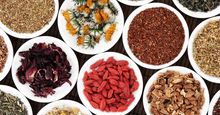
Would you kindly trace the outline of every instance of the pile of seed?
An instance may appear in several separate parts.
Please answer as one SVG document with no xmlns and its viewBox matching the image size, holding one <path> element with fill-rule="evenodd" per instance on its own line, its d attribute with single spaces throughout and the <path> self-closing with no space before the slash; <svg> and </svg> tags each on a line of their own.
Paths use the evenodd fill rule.
<svg viewBox="0 0 220 115">
<path fill-rule="evenodd" d="M 1 73 L 3 69 L 7 59 L 8 51 L 7 47 L 2 36 L 0 36 L 0 71 Z"/>
<path fill-rule="evenodd" d="M 145 63 L 155 65 L 159 65 L 167 63 L 174 59 L 179 53 L 181 51 L 184 41 L 185 36 L 183 27 L 182 26 L 181 22 L 177 16 L 176 17 L 175 13 L 165 8 L 159 7 L 155 8 L 147 9 L 143 11 L 136 16 L 135 17 L 130 25 L 128 33 L 128 42 L 131 49 L 134 55 L 141 61 Z"/>
<path fill-rule="evenodd" d="M 40 30 L 51 21 L 52 18 L 55 11 L 55 4 L 53 0 L 1 0 L 0 3 L 0 21 L 10 29 L 18 33 L 32 33 Z"/>
<path fill-rule="evenodd" d="M 193 44 L 193 57 L 195 60 L 200 69 L 206 74 L 213 76 L 220 77 L 220 20 L 216 21 L 214 21 L 207 24 L 199 34 L 195 40 Z"/>
</svg>

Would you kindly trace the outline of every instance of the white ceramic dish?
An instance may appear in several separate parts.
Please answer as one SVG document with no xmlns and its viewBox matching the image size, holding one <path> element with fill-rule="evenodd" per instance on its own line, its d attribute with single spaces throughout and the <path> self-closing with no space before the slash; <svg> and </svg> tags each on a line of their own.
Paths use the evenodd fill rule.
<svg viewBox="0 0 220 115">
<path fill-rule="evenodd" d="M 214 96 L 212 99 L 210 104 L 209 107 L 208 115 L 213 115 L 214 106 L 215 106 L 217 102 L 220 97 L 220 89 Z"/>
<path fill-rule="evenodd" d="M 2 23 L 1 21 L 0 24 L 0 28 L 1 28 L 8 34 L 17 38 L 26 39 L 27 39 L 39 36 L 41 35 L 51 28 L 51 27 L 54 23 L 57 17 L 59 6 L 59 2 L 58 0 L 54 0 L 55 8 L 55 10 L 52 18 L 50 22 L 41 29 L 40 30 L 33 33 L 20 33 L 13 31 Z"/>
<path fill-rule="evenodd" d="M 23 94 L 22 94 L 16 89 L 12 87 L 4 85 L 0 85 L 0 90 L 6 93 L 8 93 L 14 96 L 19 98 L 22 103 L 23 101 L 24 106 L 25 105 L 28 115 L 33 115 L 32 109 L 30 103 L 29 102 Z"/>
<path fill-rule="evenodd" d="M 215 9 L 211 10 L 213 11 L 203 12 L 198 12 L 192 11 L 188 9 L 181 4 L 180 4 L 178 0 L 172 0 L 174 4 L 175 4 L 177 8 L 187 15 L 195 18 L 207 18 L 212 17 L 219 14 L 220 12 L 219 13 L 220 9 L 220 6 L 219 6 Z"/>
<path fill-rule="evenodd" d="M 208 75 L 203 72 L 199 67 L 195 61 L 193 57 L 193 46 L 194 40 L 195 40 L 197 36 L 207 24 L 211 21 L 220 20 L 220 16 L 216 17 L 214 17 L 206 20 L 199 24 L 193 31 L 190 37 L 189 43 L 188 46 L 188 57 L 191 64 L 194 70 L 205 79 L 211 82 L 216 83 L 220 83 L 220 78 Z"/>
<path fill-rule="evenodd" d="M 56 101 L 48 104 L 41 109 L 37 114 L 38 115 L 45 115 L 49 112 L 54 108 L 62 108 L 64 107 L 77 108 L 83 113 L 87 115 L 92 115 L 91 113 L 86 107 L 79 103 L 75 101 L 67 100 L 58 100 L 60 101 Z"/>
<path fill-rule="evenodd" d="M 136 105 L 138 102 L 141 96 L 143 88 L 143 81 L 141 73 L 138 67 L 132 60 L 125 56 L 121 54 L 112 52 L 105 52 L 107 53 L 102 53 L 94 56 L 87 61 L 83 66 L 80 71 L 78 79 L 77 86 L 78 94 L 82 102 L 89 110 L 95 114 L 100 115 L 124 115 L 131 111 Z M 107 60 L 106 59 L 113 56 L 116 60 L 127 60 L 129 63 L 129 67 L 133 68 L 137 78 L 137 80 L 139 84 L 139 88 L 133 93 L 135 98 L 135 99 L 131 104 L 126 111 L 122 112 L 104 112 L 98 109 L 93 108 L 90 103 L 84 95 L 83 90 L 84 90 L 84 86 L 83 81 L 84 73 L 87 71 L 91 71 L 90 69 L 90 65 L 91 65 L 97 61 L 98 60 L 103 59 Z"/>
<path fill-rule="evenodd" d="M 44 103 L 50 102 L 61 99 L 62 98 L 68 94 L 73 88 L 74 87 L 77 80 L 79 68 L 78 62 L 77 58 L 75 54 L 70 47 L 60 40 L 56 38 L 47 36 L 42 36 L 34 39 L 32 39 L 23 44 L 17 51 L 14 58 L 13 62 L 12 71 L 12 76 L 14 83 L 20 92 L 21 92 L 28 98 L 34 101 Z M 49 95 L 46 97 L 39 97 L 35 96 L 33 92 L 32 93 L 32 88 L 30 88 L 28 83 L 24 84 L 20 83 L 16 75 L 17 70 L 21 65 L 21 61 L 20 63 L 21 57 L 19 56 L 19 52 L 24 51 L 26 51 L 33 46 L 34 43 L 45 43 L 50 44 L 48 43 L 53 43 L 57 46 L 61 48 L 66 54 L 69 62 L 72 67 L 70 71 L 71 75 L 70 79 L 69 80 L 72 84 L 70 87 L 69 83 L 65 83 L 61 86 L 54 89 L 55 93 L 53 95 Z"/>
<path fill-rule="evenodd" d="M 120 37 L 121 36 L 124 24 L 124 16 L 121 8 L 119 4 L 116 0 L 110 0 L 117 9 L 118 11 L 118 15 L 116 18 L 116 24 L 117 22 L 116 30 L 112 36 L 112 40 L 108 42 L 105 42 L 105 40 L 101 38 L 99 42 L 95 45 L 94 49 L 90 48 L 86 49 L 81 46 L 77 46 L 77 41 L 76 36 L 77 35 L 73 36 L 66 30 L 66 21 L 63 16 L 62 13 L 62 11 L 69 9 L 73 9 L 74 7 L 75 2 L 72 0 L 65 0 L 62 5 L 59 12 L 58 17 L 58 27 L 60 34 L 65 42 L 73 49 L 78 52 L 84 54 L 92 55 L 95 54 L 101 53 L 106 51 L 113 47 L 116 44 Z"/>
<path fill-rule="evenodd" d="M 13 54 L 14 56 L 13 51 L 13 47 L 10 39 L 5 32 L 1 29 L 0 30 L 0 36 L 2 36 L 5 43 L 7 45 L 8 53 L 7 59 L 3 69 L 2 68 L 2 72 L 0 72 L 0 81 L 4 79 L 10 70 L 12 64 L 13 58 Z"/>
<path fill-rule="evenodd" d="M 159 69 L 167 67 L 173 64 L 179 60 L 181 58 L 185 51 L 186 51 L 189 37 L 189 32 L 187 24 L 185 20 L 181 14 L 175 9 L 168 5 L 161 3 L 151 3 L 142 6 L 133 11 L 127 19 L 124 27 L 123 34 L 122 39 L 123 37 L 123 44 L 125 49 L 127 53 L 131 58 L 133 60 L 139 65 L 145 68 L 152 69 Z M 185 34 L 184 43 L 182 49 L 176 58 L 175 58 L 169 62 L 165 64 L 157 65 L 155 65 L 144 63 L 135 56 L 131 50 L 128 43 L 128 33 L 129 27 L 132 21 L 135 17 L 137 15 L 141 12 L 147 9 L 152 8 L 157 8 L 160 7 L 165 8 L 175 13 L 178 17 L 181 22 L 184 29 Z"/>
<path fill-rule="evenodd" d="M 130 0 L 117 0 L 120 2 L 126 5 L 131 6 L 140 6 L 151 2 L 154 0 L 132 0 L 134 1 Z"/>
<path fill-rule="evenodd" d="M 156 72 L 156 73 L 152 75 L 145 86 L 144 92 L 143 95 L 143 103 L 145 111 L 147 115 L 151 115 L 150 108 L 150 103 L 148 103 L 147 95 L 150 89 L 154 82 L 158 77 L 158 74 L 166 72 L 168 70 L 172 70 L 177 71 L 181 73 L 192 73 L 194 78 L 195 79 L 199 81 L 202 88 L 204 88 L 204 93 L 205 101 L 200 113 L 202 114 L 200 115 L 206 115 L 207 111 L 208 111 L 209 101 L 209 92 L 207 87 L 204 81 L 198 74 L 191 70 L 185 67 L 177 66 L 170 66 L 172 67 L 165 68 Z"/>
</svg>

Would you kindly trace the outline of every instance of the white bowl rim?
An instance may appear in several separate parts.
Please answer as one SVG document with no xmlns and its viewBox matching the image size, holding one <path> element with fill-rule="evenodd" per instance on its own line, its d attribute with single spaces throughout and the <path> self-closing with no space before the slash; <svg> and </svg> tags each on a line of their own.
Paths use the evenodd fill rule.
<svg viewBox="0 0 220 115">
<path fill-rule="evenodd" d="M 14 53 L 12 44 L 10 39 L 5 32 L 1 29 L 0 30 L 0 36 L 2 36 L 5 43 L 7 47 L 8 51 L 7 59 L 5 63 L 4 68 L 3 68 L 1 73 L 0 71 L 0 81 L 4 79 L 7 75 L 10 70 L 12 64 L 13 58 Z"/>
<path fill-rule="evenodd" d="M 198 25 L 193 31 L 190 37 L 189 43 L 188 46 L 188 56 L 190 63 L 195 71 L 202 77 L 207 80 L 211 82 L 220 84 L 220 78 L 208 75 L 203 72 L 199 67 L 193 57 L 192 51 L 193 49 L 193 45 L 194 41 L 199 33 L 203 30 L 204 26 L 206 26 L 209 22 L 213 21 L 220 20 L 220 16 L 216 16 L 218 17 L 213 17 L 205 20 Z"/>
<path fill-rule="evenodd" d="M 41 35 L 48 31 L 52 26 L 54 23 L 57 17 L 59 6 L 59 1 L 57 0 L 52 0 L 54 1 L 55 9 L 53 16 L 48 24 L 47 23 L 44 27 L 37 31 L 32 33 L 20 33 L 13 31 L 5 25 L 0 21 L 0 28 L 1 28 L 8 34 L 14 37 L 21 39 L 28 39 L 36 37 Z"/>
<path fill-rule="evenodd" d="M 127 19 L 123 30 L 123 34 L 122 38 L 123 42 L 123 45 L 127 53 L 131 59 L 139 65 L 145 68 L 152 69 L 161 69 L 169 66 L 175 63 L 182 57 L 185 52 L 187 48 L 189 36 L 189 31 L 188 26 L 184 18 L 177 10 L 170 6 L 162 3 L 151 3 L 142 6 L 133 11 Z M 181 23 L 184 30 L 185 36 L 183 45 L 181 50 L 177 56 L 174 59 L 167 63 L 159 65 L 154 65 L 145 63 L 141 61 L 134 55 L 129 46 L 128 43 L 127 37 L 129 28 L 130 25 L 135 16 L 141 12 L 142 11 L 151 8 L 156 8 L 159 7 L 165 8 L 171 11 L 176 14 L 176 15 L 179 19 Z"/>
<path fill-rule="evenodd" d="M 214 107 L 219 99 L 220 99 L 220 89 L 213 97 L 209 106 L 209 108 L 208 115 L 213 115 L 213 111 Z"/>
<path fill-rule="evenodd" d="M 62 12 L 62 10 L 66 8 L 63 8 L 67 6 L 67 3 L 71 3 L 69 4 L 75 3 L 71 0 L 65 0 L 61 6 L 58 15 L 58 20 L 57 18 L 58 28 L 59 32 L 62 38 L 65 42 L 66 44 L 70 46 L 73 50 L 82 54 L 91 55 L 93 55 L 105 52 L 113 47 L 119 40 L 122 34 L 124 25 L 124 15 L 121 6 L 119 4 L 116 0 L 110 0 L 117 9 L 118 10 L 118 14 L 116 18 L 121 19 L 119 20 L 117 25 L 118 27 L 112 36 L 113 39 L 107 43 L 105 44 L 108 44 L 100 47 L 98 47 L 96 46 L 102 43 L 97 43 L 94 49 L 88 49 L 82 48 L 76 45 L 73 41 L 71 43 L 68 36 L 66 35 L 69 35 L 69 32 L 66 31 L 66 28 L 61 27 L 67 23 L 65 22 L 60 21 L 64 19 L 61 12 Z M 77 36 L 71 36 L 71 39 L 73 39 Z"/>
<path fill-rule="evenodd" d="M 59 106 L 70 107 L 76 108 L 80 109 L 81 112 L 88 115 L 92 115 L 91 113 L 85 106 L 78 102 L 71 100 L 57 100 L 59 101 L 55 101 L 48 104 L 41 109 L 37 114 L 38 115 L 44 115 L 48 112 L 55 107 L 58 107 L 59 109 Z"/>
<path fill-rule="evenodd" d="M 13 81 L 15 85 L 21 93 L 23 93 L 27 98 L 36 102 L 45 103 L 46 103 L 58 100 L 64 97 L 68 94 L 69 94 L 76 84 L 78 75 L 79 67 L 78 59 L 72 49 L 64 43 L 64 42 L 57 38 L 49 36 L 41 36 L 33 39 L 31 39 L 24 43 L 17 51 L 14 58 L 11 72 Z M 71 75 L 72 76 L 68 79 L 71 81 L 71 86 L 67 83 L 65 83 L 59 87 L 58 87 L 53 90 L 57 91 L 53 94 L 46 97 L 40 97 L 34 96 L 34 94 L 31 90 L 33 89 L 29 87 L 29 83 L 23 84 L 19 81 L 16 75 L 17 69 L 21 64 L 20 59 L 21 57 L 17 54 L 20 52 L 25 50 L 25 51 L 32 47 L 34 43 L 53 43 L 57 46 L 61 48 L 66 54 L 69 62 L 72 67 L 70 71 Z M 62 89 L 67 88 L 64 90 Z M 17 63 L 19 64 L 14 64 Z M 58 92 L 59 90 L 59 94 Z"/>
<path fill-rule="evenodd" d="M 198 12 L 190 10 L 185 7 L 181 4 L 180 4 L 178 0 L 172 0 L 174 4 L 175 4 L 177 8 L 185 14 L 192 17 L 197 18 L 207 18 L 212 17 L 219 14 L 220 12 L 219 13 L 220 7 L 220 5 L 216 8 L 210 11 L 206 12 Z"/>
<path fill-rule="evenodd" d="M 208 110 L 209 102 L 210 98 L 209 95 L 209 91 L 205 82 L 204 81 L 197 73 L 190 69 L 185 67 L 179 66 L 171 66 L 160 70 L 153 74 L 147 82 L 144 89 L 143 96 L 143 103 L 145 112 L 150 115 L 151 113 L 149 109 L 150 104 L 148 102 L 147 95 L 150 89 L 150 88 L 154 82 L 158 77 L 159 72 L 160 73 L 163 73 L 167 71 L 168 70 L 179 71 L 177 72 L 184 73 L 191 73 L 193 74 L 193 78 L 199 81 L 200 83 L 200 85 L 203 89 L 204 87 L 204 93 L 205 101 L 203 106 L 201 110 L 201 115 L 206 115 L 206 114 Z"/>
<path fill-rule="evenodd" d="M 126 5 L 131 6 L 140 6 L 151 2 L 154 0 L 139 0 L 135 1 L 135 0 L 134 1 L 130 0 L 117 0 L 120 2 Z"/>
<path fill-rule="evenodd" d="M 33 115 L 32 107 L 31 106 L 29 102 L 23 94 L 21 93 L 16 89 L 10 86 L 4 85 L 0 85 L 0 90 L 4 92 L 5 93 L 7 93 L 14 96 L 19 98 L 22 103 L 24 104 L 26 109 L 28 113 L 28 115 Z"/>
<path fill-rule="evenodd" d="M 136 106 L 140 99 L 142 94 L 143 88 L 143 80 L 141 72 L 136 64 L 128 57 L 122 54 L 115 52 L 104 52 L 106 53 L 101 53 L 92 57 L 88 60 L 85 63 L 82 67 L 80 71 L 77 83 L 77 88 L 78 94 L 80 98 L 80 99 L 85 106 L 92 112 L 98 115 L 124 115 L 131 111 Z M 84 87 L 82 79 L 85 71 L 89 71 L 86 69 L 89 68 L 91 64 L 92 64 L 96 61 L 100 59 L 106 59 L 110 57 L 114 57 L 117 60 L 127 60 L 129 62 L 129 66 L 132 67 L 136 75 L 138 83 L 139 83 L 139 87 L 134 93 L 135 100 L 131 103 L 126 111 L 120 112 L 104 112 L 98 109 L 93 108 L 85 96 L 84 97 L 83 91 Z"/>
</svg>

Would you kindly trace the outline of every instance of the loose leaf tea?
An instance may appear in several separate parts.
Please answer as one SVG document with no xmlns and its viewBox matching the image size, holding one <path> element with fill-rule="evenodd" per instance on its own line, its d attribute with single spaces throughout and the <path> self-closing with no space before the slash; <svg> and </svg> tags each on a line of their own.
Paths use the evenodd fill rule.
<svg viewBox="0 0 220 115">
<path fill-rule="evenodd" d="M 220 98 L 219 98 L 214 107 L 213 111 L 213 115 L 220 115 Z"/>
<path fill-rule="evenodd" d="M 195 40 L 193 43 L 193 57 L 200 69 L 206 74 L 217 77 L 220 77 L 220 20 L 219 20 L 208 23 L 206 26 L 205 26 L 195 39 Z"/>
<path fill-rule="evenodd" d="M 34 93 L 36 96 L 47 97 L 47 95 L 55 93 L 54 89 L 62 85 L 67 82 L 71 85 L 71 83 L 69 80 L 71 73 L 70 74 L 71 67 L 66 55 L 60 47 L 58 47 L 54 44 L 39 43 L 39 44 L 35 43 L 32 48 L 31 48 L 27 51 L 23 51 L 18 54 L 22 57 L 21 61 L 22 65 L 18 68 L 17 72 L 17 76 L 19 80 L 22 84 L 29 83 L 31 88 L 32 88 Z"/>
<path fill-rule="evenodd" d="M 7 58 L 8 52 L 7 45 L 6 45 L 2 36 L 0 36 L 0 71 L 1 73 L 5 65 Z"/>
<path fill-rule="evenodd" d="M 4 92 L 0 90 L 0 114 L 3 115 L 27 115 L 27 111 L 25 106 L 18 97 L 13 96 L 10 94 Z"/>
<path fill-rule="evenodd" d="M 20 33 L 32 33 L 40 30 L 46 25 L 50 22 L 54 14 L 55 10 L 55 5 L 54 0 L 0 0 L 0 21 L 10 29 L 13 31 Z"/>
<path fill-rule="evenodd" d="M 204 89 L 201 87 L 200 82 L 195 79 L 194 78 L 192 73 L 189 73 L 183 74 L 176 71 L 171 71 L 167 71 L 159 74 L 157 79 L 151 87 L 147 97 L 149 101 L 150 107 L 150 111 L 151 111 L 153 115 L 199 115 L 205 100 L 204 93 Z"/>
<path fill-rule="evenodd" d="M 210 11 L 216 8 L 220 5 L 220 1 L 218 0 L 179 0 L 180 4 L 181 4 L 185 7 L 190 10 L 195 11 L 205 12 Z"/>
<path fill-rule="evenodd" d="M 111 41 L 113 35 L 116 29 L 117 24 L 115 19 L 118 14 L 118 12 L 114 5 L 108 0 L 75 0 L 76 4 L 75 3 L 75 8 L 66 10 L 62 12 L 63 15 L 66 21 L 66 29 L 73 37 L 74 35 L 77 42 L 75 43 L 79 46 L 83 46 L 83 48 L 94 48 L 96 44 L 98 44 L 100 40 L 104 40 L 107 42 Z"/>
<path fill-rule="evenodd" d="M 182 48 L 184 41 L 185 36 L 183 27 L 178 17 L 171 11 L 167 9 L 159 7 L 160 8 L 153 8 L 147 9 L 141 12 L 136 16 L 134 18 L 130 25 L 128 33 L 128 43 L 131 50 L 136 57 L 141 61 L 148 64 L 157 65 L 164 64 L 169 62 L 175 58 L 178 55 Z"/>
</svg>

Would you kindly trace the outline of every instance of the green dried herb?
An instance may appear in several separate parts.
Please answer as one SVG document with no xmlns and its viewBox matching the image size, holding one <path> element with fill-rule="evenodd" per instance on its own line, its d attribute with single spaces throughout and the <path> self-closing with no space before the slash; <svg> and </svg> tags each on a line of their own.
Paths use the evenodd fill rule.
<svg viewBox="0 0 220 115">
<path fill-rule="evenodd" d="M 220 5 L 220 1 L 218 0 L 179 0 L 180 5 L 181 4 L 188 9 L 194 11 L 207 12 L 212 10 L 216 8 Z"/>
<path fill-rule="evenodd" d="M 2 91 L 0 91 L 0 115 L 27 115 L 27 111 L 24 104 L 23 105 L 23 101 L 22 103 L 19 98 L 11 95 L 12 94 L 5 93 Z"/>
</svg>

